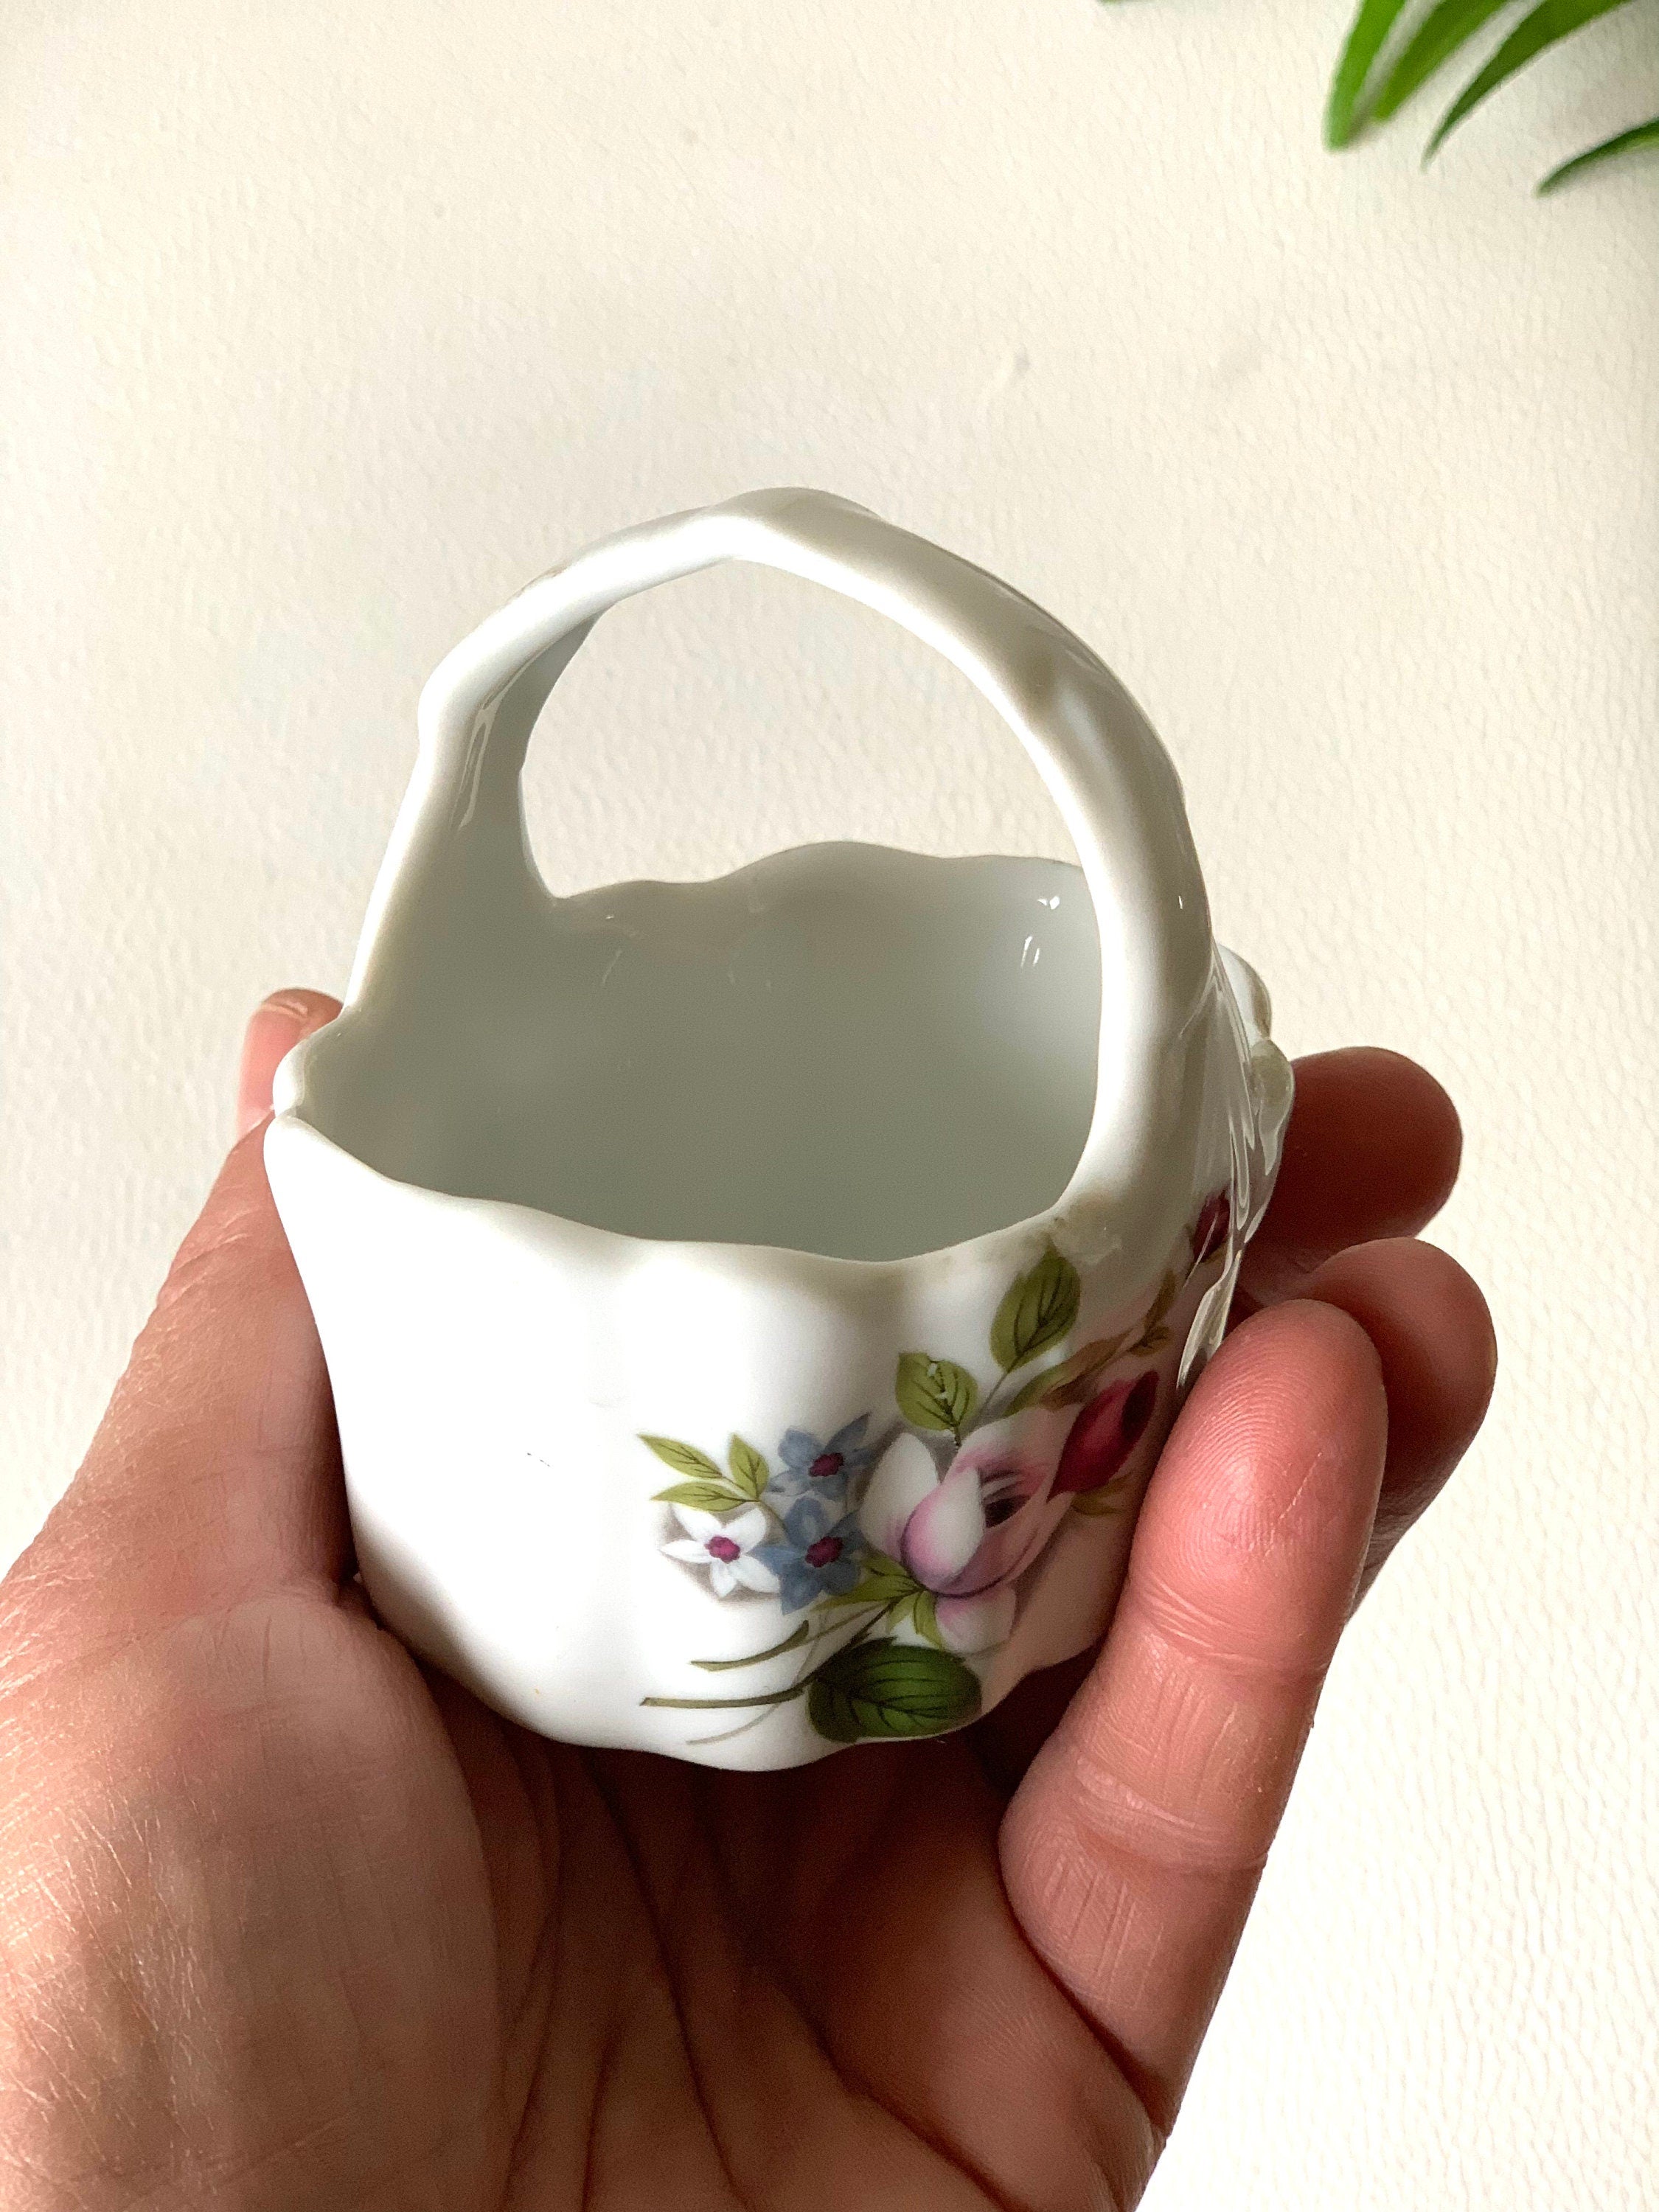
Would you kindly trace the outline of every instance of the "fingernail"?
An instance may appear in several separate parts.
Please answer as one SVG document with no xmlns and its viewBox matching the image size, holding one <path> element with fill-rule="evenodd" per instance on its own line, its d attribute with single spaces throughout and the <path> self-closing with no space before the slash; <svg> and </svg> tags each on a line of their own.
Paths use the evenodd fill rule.
<svg viewBox="0 0 1659 2212">
<path fill-rule="evenodd" d="M 285 989 L 273 992 L 262 1000 L 255 1014 L 273 1012 L 302 1020 L 311 1019 L 319 995 L 300 989 Z"/>
<path fill-rule="evenodd" d="M 338 1002 L 324 993 L 288 988 L 269 994 L 249 1018 L 242 1043 L 235 1115 L 235 1132 L 239 1139 L 258 1126 L 271 1111 L 273 1079 L 277 1065 L 295 1043 L 330 1021 L 338 1011 Z"/>
</svg>

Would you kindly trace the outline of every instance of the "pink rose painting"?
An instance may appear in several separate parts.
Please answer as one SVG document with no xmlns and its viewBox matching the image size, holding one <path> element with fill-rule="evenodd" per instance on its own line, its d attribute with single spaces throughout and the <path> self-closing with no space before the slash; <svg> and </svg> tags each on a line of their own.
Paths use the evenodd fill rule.
<svg viewBox="0 0 1659 2212">
<path fill-rule="evenodd" d="M 1072 1415 L 1035 1409 L 985 1425 L 954 1451 L 943 1470 L 923 1438 L 908 1431 L 896 1437 L 878 1462 L 860 1511 L 867 1540 L 935 1597 L 933 1615 L 945 1645 L 961 1653 L 987 1650 L 1006 1640 L 1014 1620 L 1017 1577 L 1042 1548 L 1071 1501 L 1054 1495 L 1057 1472 Z"/>
</svg>

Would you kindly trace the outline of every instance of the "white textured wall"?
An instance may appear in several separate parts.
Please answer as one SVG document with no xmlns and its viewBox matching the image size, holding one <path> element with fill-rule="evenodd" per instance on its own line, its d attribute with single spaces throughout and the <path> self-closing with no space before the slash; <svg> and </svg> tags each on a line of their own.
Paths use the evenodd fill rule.
<svg viewBox="0 0 1659 2212">
<path fill-rule="evenodd" d="M 1339 1664 L 1261 1906 L 1153 2201 L 1160 2212 L 1623 2209 L 1659 2204 L 1659 1551 L 1652 1404 L 1659 1062 L 1654 1015 L 1659 404 L 1654 167 L 1609 174 L 1541 206 L 1524 189 L 1547 160 L 1659 104 L 1640 6 L 1507 94 L 1419 178 L 1424 119 L 1338 161 L 1318 150 L 1316 121 L 1343 0 L 416 0 L 350 9 L 331 0 L 11 0 L 0 60 L 0 416 L 9 444 L 0 660 L 3 1301 L 0 1553 L 20 1544 L 72 1464 L 222 1140 L 240 1016 L 271 985 L 339 984 L 409 759 L 416 689 L 439 652 L 516 585 L 583 539 L 648 514 L 778 480 L 837 487 L 999 568 L 1084 630 L 1141 695 L 1181 761 L 1223 931 L 1264 969 L 1292 1050 L 1369 1037 L 1419 1054 L 1465 1104 L 1468 1179 L 1442 1233 L 1491 1285 L 1507 1364 L 1487 1440 L 1370 1601 Z M 727 572 L 618 614 L 562 692 L 534 771 L 543 860 L 556 881 L 712 871 L 793 840 L 848 834 L 952 849 L 1063 848 L 1034 778 L 958 683 L 871 619 L 775 580 Z"/>
</svg>

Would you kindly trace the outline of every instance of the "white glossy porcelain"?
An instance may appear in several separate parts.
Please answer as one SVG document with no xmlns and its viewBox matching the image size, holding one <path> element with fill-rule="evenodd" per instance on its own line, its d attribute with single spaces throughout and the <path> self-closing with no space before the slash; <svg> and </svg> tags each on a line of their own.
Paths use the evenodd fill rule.
<svg viewBox="0 0 1659 2212">
<path fill-rule="evenodd" d="M 1183 1389 L 1218 1340 L 1240 1254 L 1267 1200 L 1291 1093 L 1259 982 L 1215 945 L 1176 773 L 1133 702 L 1079 640 L 994 578 L 835 497 L 781 489 L 622 532 L 532 585 L 447 657 L 422 694 L 419 761 L 370 908 L 344 1013 L 284 1062 L 265 1158 L 330 1362 L 362 1577 L 386 1621 L 498 1709 L 547 1734 L 750 1768 L 796 1765 L 853 1740 L 929 1734 L 972 1719 L 1029 1671 L 1084 1648 L 1110 1615 L 1141 1491 Z M 962 667 L 1023 739 L 1062 811 L 1083 866 L 1005 858 L 940 860 L 842 843 L 800 848 L 705 884 L 626 884 L 562 900 L 549 894 L 527 852 L 518 779 L 531 730 L 557 678 L 605 609 L 637 591 L 733 557 L 788 570 L 886 611 Z"/>
</svg>

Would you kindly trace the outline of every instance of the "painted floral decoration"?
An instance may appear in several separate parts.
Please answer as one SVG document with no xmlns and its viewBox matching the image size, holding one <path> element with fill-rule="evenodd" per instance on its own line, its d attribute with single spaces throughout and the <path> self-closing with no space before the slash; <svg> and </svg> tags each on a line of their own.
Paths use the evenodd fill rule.
<svg viewBox="0 0 1659 2212">
<path fill-rule="evenodd" d="M 760 1544 L 754 1556 L 774 1577 L 785 1615 L 802 1611 L 823 1598 L 847 1595 L 859 1585 L 868 1547 L 856 1515 L 838 1510 L 840 1503 L 810 1494 L 799 1497 L 783 1512 L 781 1540 Z"/>
<path fill-rule="evenodd" d="M 726 1519 L 693 1506 L 678 1504 L 672 1510 L 683 1534 L 662 1547 L 666 1556 L 708 1569 L 714 1595 L 726 1598 L 740 1587 L 765 1594 L 779 1589 L 779 1577 L 757 1550 L 770 1528 L 768 1516 L 757 1506 L 748 1506 Z"/>
<path fill-rule="evenodd" d="M 656 1434 L 641 1439 L 679 1479 L 656 1495 L 672 1516 L 665 1556 L 702 1574 L 714 1596 L 775 1599 L 789 1633 L 745 1658 L 693 1662 L 711 1674 L 739 1669 L 800 1650 L 803 1663 L 789 1685 L 767 1692 L 702 1698 L 648 1697 L 646 1705 L 701 1711 L 766 1711 L 803 1698 L 811 1726 L 833 1742 L 932 1735 L 962 1724 L 979 1713 L 981 1663 L 1012 1634 L 1022 1583 L 1066 1516 L 1109 1516 L 1124 1511 L 1151 1453 L 1138 1449 L 1171 1419 L 1168 1316 L 1195 1277 L 1218 1273 L 1231 1249 L 1231 1194 L 1212 1194 L 1188 1232 L 1182 1264 L 1168 1272 L 1142 1316 L 1116 1334 L 1094 1336 L 1048 1365 L 1033 1366 L 1077 1334 L 1083 1291 L 1076 1267 L 1053 1246 L 1009 1287 L 990 1326 L 988 1348 L 997 1376 L 988 1389 L 965 1365 L 917 1351 L 899 1358 L 893 1385 L 896 1418 L 878 1431 L 866 1412 L 828 1434 L 790 1427 L 771 1459 L 738 1434 L 730 1437 L 723 1464 L 695 1445 Z"/>
</svg>

